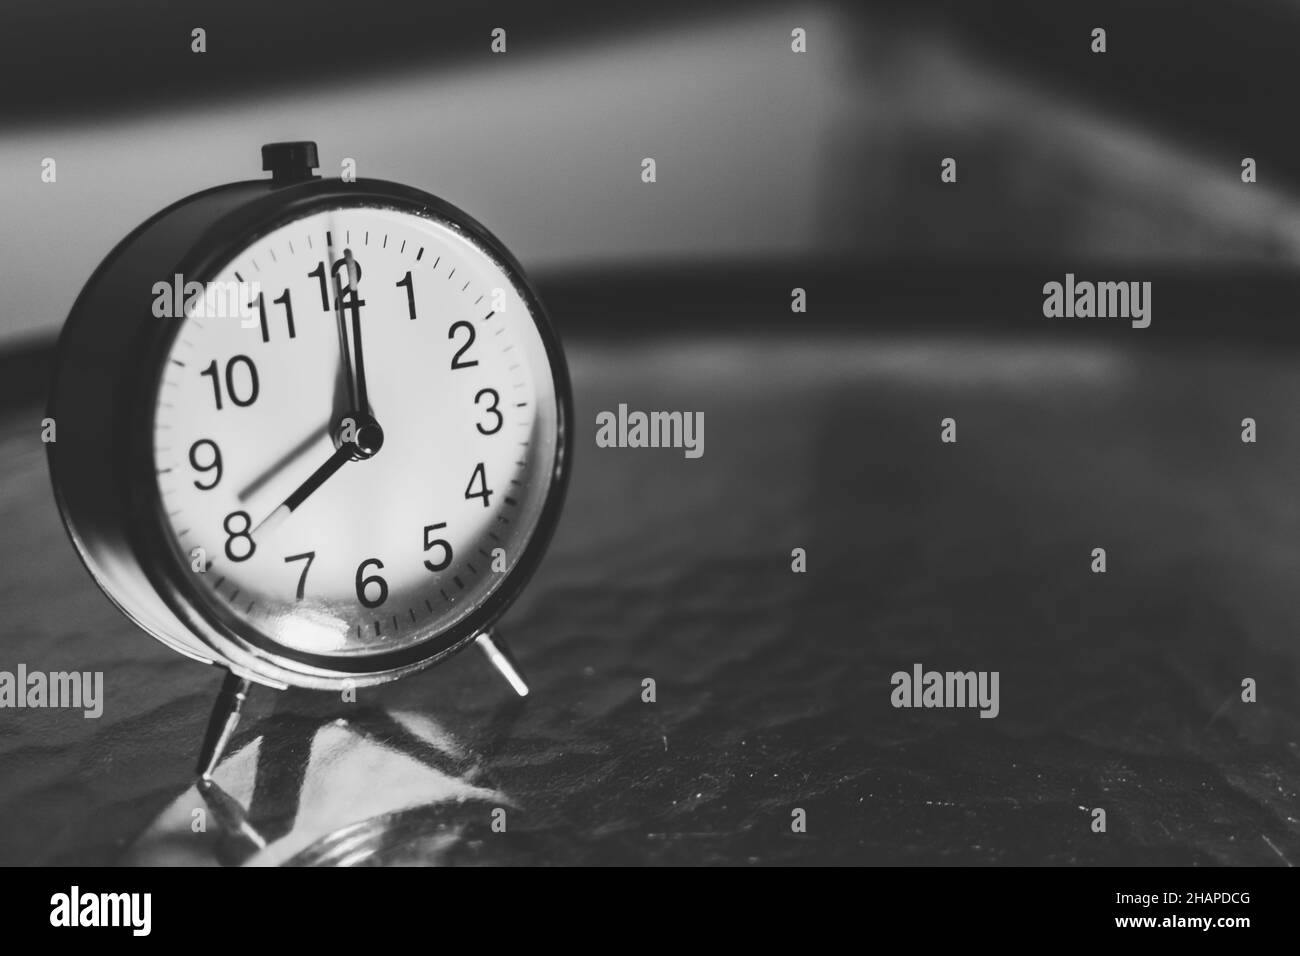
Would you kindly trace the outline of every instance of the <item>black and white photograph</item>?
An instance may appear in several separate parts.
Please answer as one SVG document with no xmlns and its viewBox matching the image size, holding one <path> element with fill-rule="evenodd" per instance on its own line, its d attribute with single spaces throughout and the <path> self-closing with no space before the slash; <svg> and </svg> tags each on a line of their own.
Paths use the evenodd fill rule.
<svg viewBox="0 0 1300 956">
<path fill-rule="evenodd" d="M 7 922 L 167 938 L 168 898 L 214 870 L 359 867 L 880 869 L 869 880 L 1043 897 L 1059 932 L 1234 942 L 1282 924 L 1300 856 L 1300 450 L 1300 3 L 1097 0 L 528 3 L 15 0 L 0 9 L 0 248 L 4 293 L 0 316 L 0 866 L 34 868 L 35 902 Z M 239 874 L 225 892 L 292 892 L 293 881 Z"/>
</svg>

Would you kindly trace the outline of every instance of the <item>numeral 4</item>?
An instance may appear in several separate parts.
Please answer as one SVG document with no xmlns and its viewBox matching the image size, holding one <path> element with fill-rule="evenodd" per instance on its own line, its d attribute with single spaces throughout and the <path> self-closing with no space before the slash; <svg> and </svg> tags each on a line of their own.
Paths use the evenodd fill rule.
<svg viewBox="0 0 1300 956">
<path fill-rule="evenodd" d="M 476 465 L 464 494 L 465 500 L 471 500 L 475 498 L 481 498 L 485 508 L 490 507 L 490 496 L 494 493 L 487 486 L 484 463 L 480 462 Z M 479 490 L 474 490 L 477 481 Z"/>
</svg>

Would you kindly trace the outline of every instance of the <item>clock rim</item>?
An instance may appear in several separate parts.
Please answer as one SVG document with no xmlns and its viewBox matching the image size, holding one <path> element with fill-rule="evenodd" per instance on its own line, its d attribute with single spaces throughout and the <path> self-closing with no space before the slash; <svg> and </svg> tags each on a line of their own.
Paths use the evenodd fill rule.
<svg viewBox="0 0 1300 956">
<path fill-rule="evenodd" d="M 238 672 L 280 684 L 329 688 L 383 683 L 431 666 L 469 645 L 476 636 L 494 625 L 518 597 L 539 566 L 553 536 L 566 495 L 573 454 L 569 431 L 573 416 L 571 384 L 559 338 L 541 300 L 517 260 L 489 230 L 458 207 L 420 189 L 389 181 L 365 179 L 346 184 L 340 180 L 314 180 L 275 188 L 221 216 L 191 242 L 175 268 L 189 281 L 208 282 L 242 251 L 275 230 L 330 208 L 387 208 L 450 225 L 476 243 L 502 268 L 527 306 L 547 356 L 556 397 L 556 446 L 549 487 L 527 545 L 505 577 L 467 616 L 442 633 L 403 648 L 366 655 L 312 654 L 278 643 L 203 591 L 186 564 L 179 563 L 169 536 L 153 450 L 156 403 L 168 355 L 183 323 L 162 323 L 141 357 L 144 374 L 134 398 L 132 421 L 147 421 L 149 428 L 135 430 L 129 477 L 134 550 L 147 578 L 169 608 L 186 624 L 196 616 L 206 625 L 198 637 Z"/>
</svg>

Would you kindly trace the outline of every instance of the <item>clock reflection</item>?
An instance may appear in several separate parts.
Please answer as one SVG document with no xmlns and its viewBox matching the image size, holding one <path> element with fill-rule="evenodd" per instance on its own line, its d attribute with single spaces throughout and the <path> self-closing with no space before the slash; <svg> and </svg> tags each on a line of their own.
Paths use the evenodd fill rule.
<svg viewBox="0 0 1300 956">
<path fill-rule="evenodd" d="M 516 806 L 487 771 L 484 754 L 467 751 L 435 718 L 417 712 L 360 706 L 344 718 L 335 709 L 322 711 L 320 698 L 307 692 L 286 692 L 276 712 L 237 737 L 211 780 L 196 783 L 167 806 L 130 848 L 122 862 L 134 865 L 321 865 L 427 865 L 506 862 L 519 860 L 520 852 L 544 863 L 547 853 L 523 834 L 512 833 L 509 842 L 500 839 Z M 496 731 L 506 733 L 523 705 L 512 701 L 499 711 Z"/>
</svg>

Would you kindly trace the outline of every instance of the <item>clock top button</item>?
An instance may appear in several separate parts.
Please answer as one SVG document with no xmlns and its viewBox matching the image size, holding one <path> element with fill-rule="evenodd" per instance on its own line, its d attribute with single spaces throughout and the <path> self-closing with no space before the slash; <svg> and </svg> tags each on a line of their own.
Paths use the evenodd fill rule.
<svg viewBox="0 0 1300 956">
<path fill-rule="evenodd" d="M 314 171 L 319 165 L 317 145 L 312 141 L 294 141 L 265 144 L 261 149 L 263 170 L 272 172 L 272 184 L 277 185 L 285 185 L 317 178 Z"/>
</svg>

